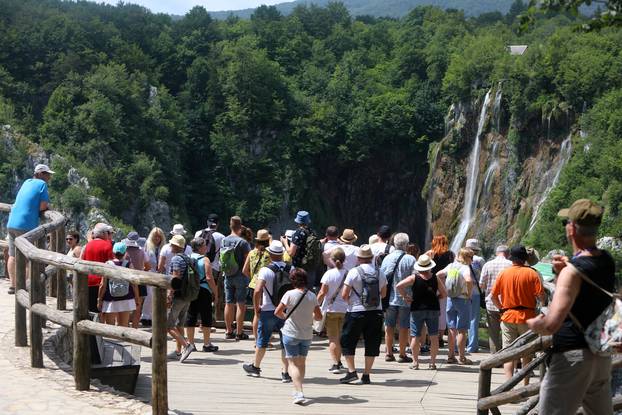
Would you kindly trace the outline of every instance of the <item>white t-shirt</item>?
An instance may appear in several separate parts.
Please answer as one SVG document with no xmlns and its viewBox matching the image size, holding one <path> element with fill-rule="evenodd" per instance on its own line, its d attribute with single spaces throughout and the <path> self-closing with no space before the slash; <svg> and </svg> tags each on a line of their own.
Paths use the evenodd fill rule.
<svg viewBox="0 0 622 415">
<path fill-rule="evenodd" d="M 387 245 L 387 243 L 383 242 L 378 242 L 371 244 L 370 247 L 374 256 L 374 262 L 378 256 L 379 255 L 384 253 L 386 249 Z M 390 246 L 388 253 L 394 252 L 395 248 L 394 246 Z"/>
<path fill-rule="evenodd" d="M 323 253 L 324 252 L 328 252 L 334 248 L 340 246 L 340 244 L 338 240 L 327 240 L 324 245 Z"/>
<path fill-rule="evenodd" d="M 165 244 L 160 253 L 160 256 L 165 258 L 165 274 L 170 275 L 171 271 L 170 267 L 171 261 L 175 254 L 173 252 L 170 243 Z M 185 256 L 190 256 L 192 253 L 192 249 L 190 245 L 186 245 L 184 252 Z"/>
<path fill-rule="evenodd" d="M 265 282 L 264 287 L 262 290 L 262 303 L 260 307 L 261 311 L 272 311 L 276 308 L 272 301 L 268 292 L 274 296 L 274 284 L 275 274 L 270 268 L 266 266 L 261 268 L 258 273 L 257 279 Z M 279 262 L 275 262 L 271 263 L 282 269 L 287 265 L 284 262 L 280 261 Z"/>
<path fill-rule="evenodd" d="M 216 248 L 216 253 L 214 261 L 211 263 L 212 267 L 212 269 L 216 271 L 220 271 L 220 258 L 219 260 L 220 252 L 220 248 L 222 244 L 222 240 L 226 237 L 221 233 L 215 231 L 212 235 L 214 239 Z"/>
<path fill-rule="evenodd" d="M 343 267 L 347 272 L 358 265 L 358 260 L 356 254 L 359 248 L 350 244 L 343 244 L 338 246 L 343 249 L 346 256 Z"/>
<path fill-rule="evenodd" d="M 357 269 L 351 269 L 348 273 L 344 284 L 352 288 L 349 299 L 349 305 L 348 312 L 354 312 L 369 311 L 362 305 L 361 298 L 358 296 L 362 295 L 363 287 L 362 279 Z M 362 270 L 364 274 L 371 274 L 376 272 L 375 267 L 371 264 L 361 264 Z M 385 275 L 380 271 L 378 271 L 379 275 L 379 286 L 380 292 L 387 284 L 387 280 Z M 382 303 L 381 300 L 375 310 L 382 310 Z M 355 289 L 359 295 L 357 295 L 354 291 Z"/>
<path fill-rule="evenodd" d="M 328 286 L 328 292 L 324 299 L 322 306 L 322 312 L 346 313 L 348 305 L 342 297 L 341 293 L 343 286 L 341 283 L 347 271 L 344 269 L 340 269 L 333 268 L 327 271 L 326 271 L 321 280 L 321 283 Z M 334 302 L 329 304 L 330 300 L 336 295 Z"/>
<path fill-rule="evenodd" d="M 281 330 L 284 335 L 302 340 L 311 340 L 313 337 L 313 319 L 314 309 L 318 304 L 316 295 L 311 291 L 307 291 L 305 297 L 291 315 L 285 322 Z M 287 310 L 286 315 L 292 310 L 301 298 L 303 292 L 297 289 L 293 289 L 285 293 L 280 302 L 285 305 Z"/>
</svg>

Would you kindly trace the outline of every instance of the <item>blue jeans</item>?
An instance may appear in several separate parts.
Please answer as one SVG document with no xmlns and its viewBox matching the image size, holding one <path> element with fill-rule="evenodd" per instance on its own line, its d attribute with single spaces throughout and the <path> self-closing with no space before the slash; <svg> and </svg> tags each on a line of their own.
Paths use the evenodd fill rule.
<svg viewBox="0 0 622 415">
<path fill-rule="evenodd" d="M 279 318 L 274 314 L 274 309 L 269 311 L 261 311 L 260 313 L 258 325 L 258 335 L 256 341 L 256 346 L 259 348 L 267 348 L 269 344 L 270 338 L 273 331 L 282 328 L 285 321 Z"/>
<path fill-rule="evenodd" d="M 480 314 L 480 297 L 479 293 L 477 293 L 471 297 L 471 309 L 469 330 L 468 335 L 468 339 L 466 349 L 469 353 L 473 353 L 478 351 L 479 344 L 478 341 L 478 334 Z"/>
<path fill-rule="evenodd" d="M 311 340 L 305 340 L 287 336 L 283 334 L 282 340 L 285 351 L 286 358 L 305 357 L 307 356 L 311 344 Z"/>
<path fill-rule="evenodd" d="M 410 327 L 410 306 L 398 306 L 390 305 L 385 314 L 385 326 L 395 328 L 397 325 L 399 329 L 406 329 Z"/>
<path fill-rule="evenodd" d="M 447 328 L 467 331 L 470 323 L 470 318 L 471 300 L 457 297 L 449 297 L 447 300 L 446 313 L 447 311 Z"/>
<path fill-rule="evenodd" d="M 411 336 L 416 337 L 421 336 L 424 323 L 428 329 L 428 335 L 433 336 L 438 335 L 439 327 L 439 319 L 440 311 L 436 310 L 419 310 L 411 312 L 410 323 L 410 330 Z"/>
<path fill-rule="evenodd" d="M 247 291 L 249 282 L 249 280 L 246 276 L 242 275 L 237 275 L 233 276 L 225 276 L 224 284 L 225 292 L 225 303 L 228 304 L 246 304 Z"/>
</svg>

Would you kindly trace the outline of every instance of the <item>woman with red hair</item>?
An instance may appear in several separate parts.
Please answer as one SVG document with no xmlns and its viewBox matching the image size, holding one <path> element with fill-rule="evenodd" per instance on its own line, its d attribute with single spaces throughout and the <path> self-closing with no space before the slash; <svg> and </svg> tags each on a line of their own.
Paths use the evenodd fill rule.
<svg viewBox="0 0 622 415">
<path fill-rule="evenodd" d="M 449 242 L 446 235 L 441 234 L 433 237 L 430 250 L 426 254 L 434 261 L 436 265 L 432 270 L 432 275 L 436 277 L 438 271 L 442 270 L 449 264 L 454 262 L 455 256 L 453 252 L 449 250 Z M 439 343 L 442 348 L 443 342 L 443 334 L 446 329 L 446 310 L 447 298 L 439 299 L 440 305 L 439 328 Z M 444 285 L 445 282 L 445 277 L 439 277 Z"/>
</svg>

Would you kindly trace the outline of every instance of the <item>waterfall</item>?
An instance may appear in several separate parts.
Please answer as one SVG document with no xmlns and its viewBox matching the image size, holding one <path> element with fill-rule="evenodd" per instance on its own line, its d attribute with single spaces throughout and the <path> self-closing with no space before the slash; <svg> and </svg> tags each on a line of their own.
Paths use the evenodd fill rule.
<svg viewBox="0 0 622 415">
<path fill-rule="evenodd" d="M 481 143 L 480 140 L 486 120 L 487 110 L 490 101 L 491 89 L 486 94 L 480 113 L 475 141 L 469 159 L 467 171 L 467 183 L 465 193 L 462 219 L 457 233 L 451 243 L 450 249 L 455 252 L 461 247 L 468 231 L 475 213 L 477 204 L 476 195 L 479 170 L 479 160 Z"/>
<path fill-rule="evenodd" d="M 432 164 L 430 167 L 426 205 L 426 220 L 425 247 L 431 247 L 432 227 L 432 216 L 433 198 L 435 182 L 434 180 L 434 176 L 439 162 L 440 150 L 442 146 L 442 143 L 438 143 L 435 148 L 432 159 Z"/>
<path fill-rule="evenodd" d="M 547 186 L 541 197 L 534 206 L 531 221 L 528 230 L 529 233 L 537 223 L 539 211 L 541 207 L 554 187 L 556 186 L 563 168 L 570 158 L 572 153 L 571 134 L 562 142 L 559 152 L 560 154 L 558 164 L 546 172 L 542 180 Z M 553 179 L 548 183 L 549 178 Z"/>
<path fill-rule="evenodd" d="M 493 106 L 493 112 L 492 116 L 495 122 L 495 127 L 497 132 L 501 131 L 500 130 L 500 126 L 501 104 L 502 95 L 501 82 L 499 82 L 498 88 L 495 95 Z"/>
</svg>

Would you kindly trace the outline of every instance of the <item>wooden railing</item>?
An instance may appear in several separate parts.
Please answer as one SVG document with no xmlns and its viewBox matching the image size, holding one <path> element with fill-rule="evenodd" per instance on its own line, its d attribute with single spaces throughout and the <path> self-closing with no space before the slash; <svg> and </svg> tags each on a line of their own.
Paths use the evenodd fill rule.
<svg viewBox="0 0 622 415">
<path fill-rule="evenodd" d="M 168 413 L 167 384 L 167 371 L 166 290 L 171 287 L 171 277 L 159 274 L 113 266 L 102 263 L 82 260 L 64 254 L 65 230 L 66 219 L 58 212 L 48 211 L 43 214 L 46 223 L 16 238 L 15 243 L 16 248 L 15 345 L 22 348 L 28 346 L 26 314 L 28 308 L 30 322 L 29 327 L 31 367 L 43 368 L 43 343 L 42 328 L 47 320 L 72 329 L 73 343 L 73 373 L 76 390 L 88 390 L 90 386 L 90 367 L 91 363 L 89 335 L 97 335 L 116 339 L 152 348 L 152 414 L 163 415 Z M 87 274 L 93 274 L 112 279 L 119 279 L 135 284 L 153 286 L 152 333 L 136 329 L 109 325 L 94 322 L 89 319 Z M 54 290 L 57 296 L 57 310 L 45 304 L 46 295 L 42 278 L 53 273 L 57 270 Z M 73 313 L 65 312 L 66 271 L 73 272 Z M 9 212 L 12 205 L 0 203 L 0 211 Z M 45 249 L 47 236 L 50 236 L 50 250 Z M 30 291 L 26 290 L 27 272 L 30 280 Z"/>
<path fill-rule="evenodd" d="M 480 363 L 477 410 L 477 415 L 486 415 L 489 411 L 495 415 L 500 415 L 501 413 L 498 407 L 506 404 L 517 403 L 529 398 L 517 411 L 517 415 L 537 414 L 537 408 L 539 397 L 540 381 L 525 386 L 513 389 L 520 381 L 531 375 L 534 369 L 539 366 L 539 372 L 540 380 L 544 377 L 546 369 L 545 361 L 548 355 L 552 340 L 552 336 L 540 336 L 535 333 L 528 331 L 507 347 L 501 350 Z M 492 369 L 508 362 L 535 355 L 534 359 L 505 382 L 491 392 Z M 613 399 L 614 409 L 622 409 L 622 400 L 619 396 Z M 615 358 L 611 368 L 622 367 L 622 358 Z"/>
</svg>

